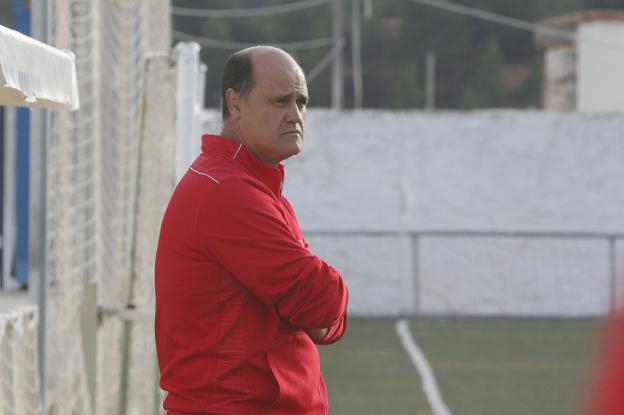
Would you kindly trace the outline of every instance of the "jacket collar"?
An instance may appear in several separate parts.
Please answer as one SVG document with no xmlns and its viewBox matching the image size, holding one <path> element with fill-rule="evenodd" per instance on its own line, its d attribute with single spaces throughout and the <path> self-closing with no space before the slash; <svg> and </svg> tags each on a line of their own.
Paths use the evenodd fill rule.
<svg viewBox="0 0 624 415">
<path fill-rule="evenodd" d="M 275 168 L 265 164 L 256 158 L 254 154 L 243 145 L 229 138 L 223 136 L 206 134 L 202 136 L 202 152 L 208 154 L 219 153 L 231 160 L 242 165 L 271 189 L 271 190 L 277 197 L 281 196 L 285 175 L 283 166 L 280 162 Z"/>
</svg>

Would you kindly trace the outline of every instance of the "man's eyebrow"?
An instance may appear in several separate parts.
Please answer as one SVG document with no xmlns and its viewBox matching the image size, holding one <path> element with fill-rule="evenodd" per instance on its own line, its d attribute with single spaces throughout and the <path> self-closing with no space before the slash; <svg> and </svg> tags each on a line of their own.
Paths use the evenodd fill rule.
<svg viewBox="0 0 624 415">
<path fill-rule="evenodd" d="M 295 95 L 295 93 L 291 92 L 286 94 L 280 95 L 275 96 L 275 101 L 286 101 L 292 99 Z M 303 100 L 307 103 L 309 99 L 308 95 L 301 93 L 297 93 L 296 95 L 296 99 L 299 100 Z"/>
<path fill-rule="evenodd" d="M 293 93 L 286 93 L 288 94 L 278 95 L 275 98 L 276 101 L 281 101 L 288 100 L 293 97 Z"/>
</svg>

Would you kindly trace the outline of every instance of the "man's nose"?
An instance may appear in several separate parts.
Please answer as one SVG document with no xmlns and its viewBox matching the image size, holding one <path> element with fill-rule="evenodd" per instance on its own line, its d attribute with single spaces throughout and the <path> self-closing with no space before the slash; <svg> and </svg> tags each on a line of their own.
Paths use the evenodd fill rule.
<svg viewBox="0 0 624 415">
<path fill-rule="evenodd" d="M 294 104 L 290 106 L 287 115 L 287 122 L 291 123 L 295 123 L 299 125 L 303 124 L 304 117 L 303 112 L 295 102 Z"/>
</svg>

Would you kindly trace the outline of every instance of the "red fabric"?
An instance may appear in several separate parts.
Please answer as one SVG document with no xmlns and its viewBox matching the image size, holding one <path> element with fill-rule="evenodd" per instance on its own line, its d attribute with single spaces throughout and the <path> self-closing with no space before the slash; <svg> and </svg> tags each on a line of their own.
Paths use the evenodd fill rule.
<svg viewBox="0 0 624 415">
<path fill-rule="evenodd" d="M 598 375 L 597 381 L 592 387 L 593 391 L 592 395 L 593 399 L 590 406 L 589 415 L 624 415 L 624 311 L 614 317 L 609 325 L 605 343 L 603 347 L 604 352 L 603 360 Z"/>
<path fill-rule="evenodd" d="M 327 398 L 316 347 L 304 329 L 331 327 L 322 344 L 329 344 L 340 339 L 346 329 L 348 290 L 339 273 L 311 252 L 300 229 L 292 207 L 281 193 L 284 176 L 282 165 L 275 168 L 262 164 L 243 146 L 224 137 L 204 136 L 201 154 L 177 186 L 163 219 L 156 258 L 156 340 L 161 376 L 161 387 L 169 393 L 163 405 L 171 414 L 328 414 Z"/>
</svg>

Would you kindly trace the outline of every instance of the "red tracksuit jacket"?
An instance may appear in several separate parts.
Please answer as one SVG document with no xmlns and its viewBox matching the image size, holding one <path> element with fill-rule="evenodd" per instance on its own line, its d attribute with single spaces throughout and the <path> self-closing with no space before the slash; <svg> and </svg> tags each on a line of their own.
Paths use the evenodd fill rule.
<svg viewBox="0 0 624 415">
<path fill-rule="evenodd" d="M 284 174 L 282 165 L 273 168 L 262 163 L 246 148 L 226 137 L 203 136 L 202 152 L 179 183 L 170 201 L 162 222 L 155 269 L 156 309 L 156 341 L 161 377 L 161 387 L 169 393 L 163 405 L 170 415 L 187 414 L 282 414 L 315 415 L 328 413 L 326 390 L 320 370 L 318 351 L 304 329 L 331 328 L 323 344 L 338 341 L 346 330 L 348 290 L 338 272 L 312 253 L 304 239 L 292 208 L 282 193 Z"/>
</svg>

